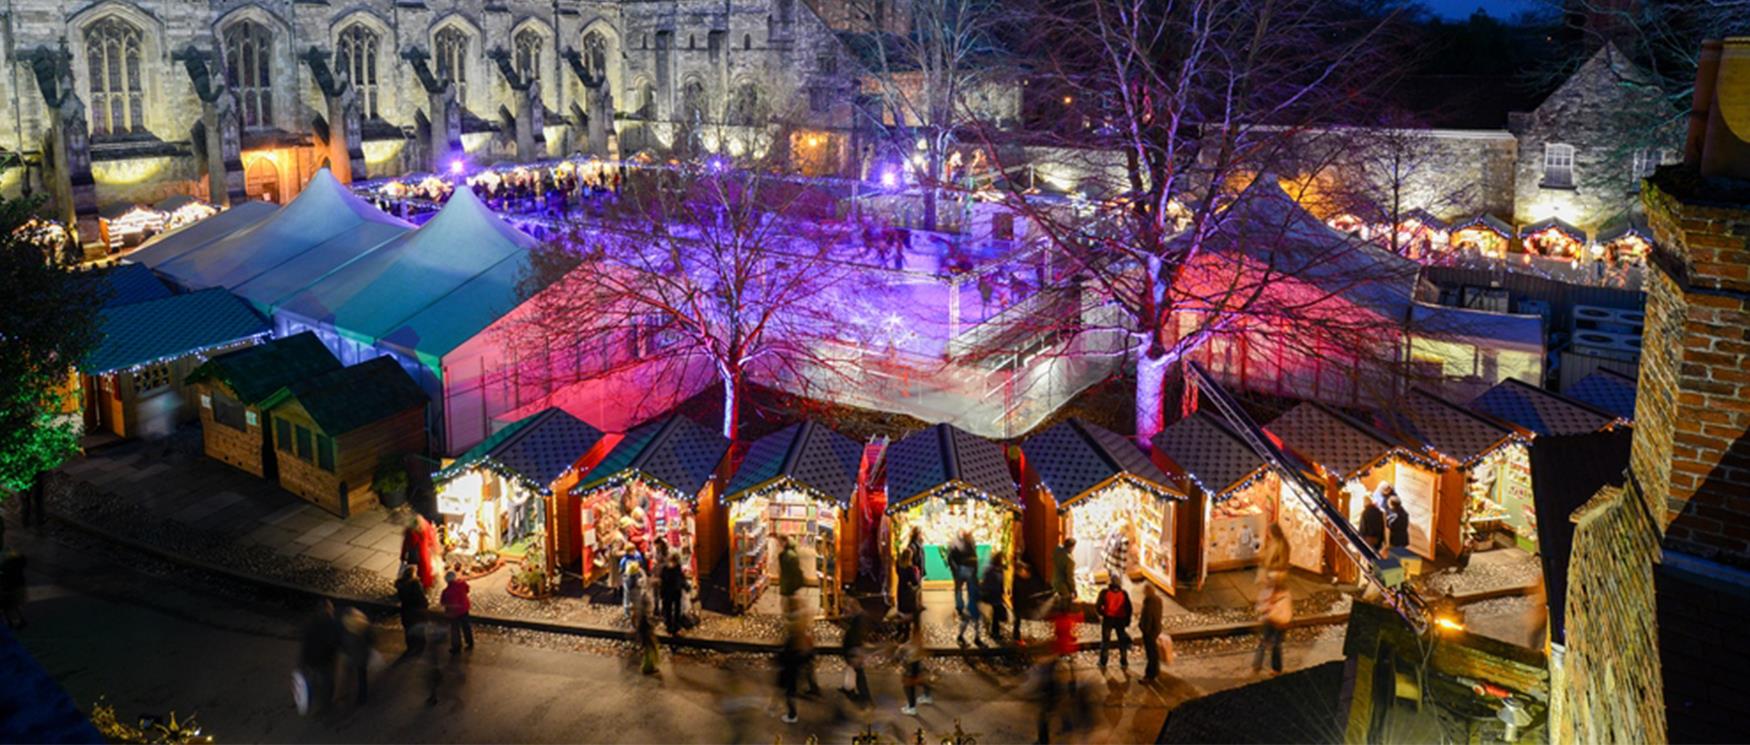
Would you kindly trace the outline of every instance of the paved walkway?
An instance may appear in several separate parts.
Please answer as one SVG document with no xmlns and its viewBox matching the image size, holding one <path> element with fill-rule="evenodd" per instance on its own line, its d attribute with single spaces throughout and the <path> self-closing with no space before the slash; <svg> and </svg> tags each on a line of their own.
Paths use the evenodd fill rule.
<svg viewBox="0 0 1750 745">
<path fill-rule="evenodd" d="M 164 554 L 314 592 L 381 602 L 392 596 L 392 579 L 398 564 L 400 529 L 384 510 L 374 510 L 343 519 L 316 508 L 275 485 L 199 454 L 198 433 L 182 432 L 168 444 L 124 443 L 108 446 L 63 467 L 73 487 L 57 491 L 50 507 L 79 525 Z M 502 569 L 473 582 L 476 614 L 508 622 L 618 636 L 630 629 L 620 608 L 569 596 L 531 602 L 508 594 L 509 571 Z M 1196 637 L 1233 633 L 1255 623 L 1252 605 L 1258 593 L 1253 570 L 1213 573 L 1199 589 L 1181 588 L 1169 598 L 1163 625 L 1175 636 Z M 1536 559 L 1515 550 L 1477 554 L 1465 576 L 1451 581 L 1462 593 L 1510 591 L 1535 584 Z M 775 592 L 755 612 L 738 616 L 701 613 L 701 625 L 689 634 L 695 638 L 767 645 L 781 640 L 782 625 L 775 611 Z M 1297 573 L 1291 577 L 1297 616 L 1309 623 L 1340 622 L 1347 614 L 1350 595 L 1326 579 Z M 925 624 L 932 647 L 956 647 L 952 594 L 947 588 L 925 591 Z M 816 627 L 820 644 L 837 644 L 840 629 L 824 622 Z M 1042 622 L 1028 621 L 1023 630 L 1028 635 L 1049 633 Z M 1098 625 L 1082 625 L 1081 637 L 1097 640 Z"/>
</svg>

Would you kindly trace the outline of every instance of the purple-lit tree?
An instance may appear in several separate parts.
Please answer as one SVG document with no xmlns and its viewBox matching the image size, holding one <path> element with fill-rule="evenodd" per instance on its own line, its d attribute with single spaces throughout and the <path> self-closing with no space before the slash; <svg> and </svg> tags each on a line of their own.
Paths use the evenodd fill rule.
<svg viewBox="0 0 1750 745">
<path fill-rule="evenodd" d="M 795 183 L 756 171 L 734 171 L 713 160 L 700 169 L 688 171 L 646 170 L 629 179 L 624 204 L 609 224 L 574 226 L 569 237 L 538 250 L 529 288 L 541 287 L 514 333 L 516 344 L 538 348 L 552 340 L 605 340 L 603 345 L 630 350 L 635 363 L 657 365 L 656 385 L 678 384 L 687 370 L 703 363 L 713 372 L 723 390 L 723 435 L 736 440 L 746 390 L 752 373 L 798 380 L 818 379 L 840 365 L 824 349 L 845 333 L 829 290 L 848 276 L 845 266 L 830 256 L 835 240 L 795 214 L 807 198 Z"/>
<path fill-rule="evenodd" d="M 1317 308 L 1320 293 L 1271 293 L 1271 286 L 1304 267 L 1299 260 L 1273 261 L 1270 246 L 1298 241 L 1299 224 L 1228 226 L 1229 205 L 1258 174 L 1280 174 L 1291 181 L 1331 162 L 1307 162 L 1304 147 L 1309 130 L 1364 117 L 1365 94 L 1379 79 L 1387 29 L 1394 21 L 1342 3 L 1299 0 L 1055 0 L 1038 4 L 1030 24 L 1037 47 L 1027 115 L 1036 146 L 1023 158 L 1014 157 L 1003 132 L 983 132 L 985 150 L 1009 181 L 993 194 L 1028 223 L 1033 235 L 1078 268 L 1085 288 L 1119 308 L 1135 373 L 1136 436 L 1145 443 L 1164 425 L 1164 385 L 1175 363 L 1210 339 L 1250 326 L 1296 329 L 1295 337 L 1279 339 L 1312 355 L 1352 345 L 1370 332 Z M 1216 239 L 1248 248 L 1249 263 L 1229 262 L 1225 281 L 1218 272 L 1224 261 L 1207 255 Z M 1073 192 L 1070 206 L 1034 193 L 1054 182 Z M 1325 297 L 1342 294 L 1341 282 L 1322 281 Z"/>
</svg>

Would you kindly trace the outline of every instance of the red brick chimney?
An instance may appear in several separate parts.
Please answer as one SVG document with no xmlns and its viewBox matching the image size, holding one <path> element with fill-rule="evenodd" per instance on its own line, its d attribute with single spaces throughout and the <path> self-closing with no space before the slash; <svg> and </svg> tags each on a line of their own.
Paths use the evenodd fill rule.
<svg viewBox="0 0 1750 745">
<path fill-rule="evenodd" d="M 1631 467 L 1641 493 L 1665 529 L 1667 547 L 1735 565 L 1750 565 L 1750 38 L 1735 38 L 1704 45 L 1683 165 L 1664 168 L 1648 180 L 1642 196 L 1657 247 L 1647 282 L 1646 324 Z"/>
</svg>

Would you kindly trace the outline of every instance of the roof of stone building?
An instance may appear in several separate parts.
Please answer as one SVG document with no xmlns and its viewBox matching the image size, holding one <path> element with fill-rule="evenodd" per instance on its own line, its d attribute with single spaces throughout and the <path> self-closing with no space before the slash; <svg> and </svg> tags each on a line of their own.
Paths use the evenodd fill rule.
<svg viewBox="0 0 1750 745">
<path fill-rule="evenodd" d="M 1267 431 L 1278 438 L 1290 449 L 1343 478 L 1354 477 L 1367 467 L 1401 447 L 1390 437 L 1351 417 L 1317 402 L 1308 401 L 1297 405 L 1266 426 Z"/>
<path fill-rule="evenodd" d="M 256 405 L 294 382 L 340 369 L 342 364 L 312 331 L 305 332 L 236 350 L 214 357 L 190 372 L 185 381 L 190 383 L 206 380 L 217 380 L 226 384 L 245 405 Z"/>
<path fill-rule="evenodd" d="M 1565 393 L 1574 399 L 1590 405 L 1617 417 L 1632 421 L 1635 415 L 1637 384 L 1636 379 L 1620 372 L 1606 368 L 1600 368 L 1567 388 Z"/>
<path fill-rule="evenodd" d="M 239 298 L 219 287 L 196 292 L 106 308 L 101 313 L 100 326 L 103 332 L 97 345 L 79 369 L 88 374 L 99 374 L 184 356 L 270 333 L 267 322 Z"/>
<path fill-rule="evenodd" d="M 732 500 L 745 496 L 757 489 L 782 481 L 793 487 L 808 491 L 818 498 L 849 506 L 856 491 L 863 451 L 859 443 L 821 424 L 805 420 L 756 440 L 749 448 L 726 490 L 725 499 Z"/>
<path fill-rule="evenodd" d="M 1231 488 L 1267 465 L 1261 457 L 1235 433 L 1214 416 L 1201 410 L 1163 429 L 1153 440 L 1155 451 L 1165 456 L 1211 493 L 1213 499 L 1220 501 L 1229 496 Z"/>
<path fill-rule="evenodd" d="M 1097 425 L 1072 417 L 1028 438 L 1021 446 L 1028 464 L 1039 476 L 1059 506 L 1064 506 L 1115 478 L 1127 477 L 1162 494 L 1177 494 L 1169 478 L 1147 456 L 1142 450 L 1126 438 Z"/>
<path fill-rule="evenodd" d="M 1562 434 L 1579 434 L 1598 431 L 1608 427 L 1617 419 L 1613 415 L 1580 401 L 1512 378 L 1508 379 L 1484 392 L 1471 403 L 1473 408 L 1541 435 Z"/>
<path fill-rule="evenodd" d="M 558 408 L 548 408 L 506 426 L 460 456 L 436 475 L 438 481 L 448 480 L 480 465 L 489 463 L 515 476 L 527 486 L 542 493 L 549 493 L 552 484 L 606 436 L 600 430 Z"/>
<path fill-rule="evenodd" d="M 1412 388 L 1393 410 L 1382 415 L 1386 428 L 1398 434 L 1408 441 L 1421 444 L 1457 462 L 1464 463 L 1486 454 L 1513 437 L 1514 431 L 1510 426 L 1421 388 Z"/>
<path fill-rule="evenodd" d="M 623 438 L 572 492 L 577 493 L 592 492 L 635 474 L 670 490 L 681 497 L 690 500 L 696 498 L 716 471 L 729 449 L 731 442 L 719 433 L 677 413 L 637 426 Z"/>
<path fill-rule="evenodd" d="M 262 402 L 263 409 L 271 409 L 294 398 L 325 434 L 338 436 L 429 402 L 429 397 L 393 357 L 381 356 L 360 363 L 290 383 Z"/>
<path fill-rule="evenodd" d="M 967 487 L 994 501 L 1017 507 L 1018 489 L 1010 473 L 1002 446 L 945 423 L 910 434 L 889 446 L 886 454 L 888 510 L 894 511 L 923 496 L 945 487 Z"/>
</svg>

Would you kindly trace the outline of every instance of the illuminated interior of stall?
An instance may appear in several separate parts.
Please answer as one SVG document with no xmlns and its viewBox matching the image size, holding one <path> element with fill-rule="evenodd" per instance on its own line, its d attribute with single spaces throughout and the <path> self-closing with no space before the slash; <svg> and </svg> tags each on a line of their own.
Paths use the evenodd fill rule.
<svg viewBox="0 0 1750 745">
<path fill-rule="evenodd" d="M 1467 544 L 1494 530 L 1505 530 L 1513 535 L 1518 546 L 1527 550 L 1535 550 L 1537 540 L 1535 507 L 1532 492 L 1529 450 L 1522 442 L 1512 441 L 1481 456 L 1469 469 L 1466 481 L 1467 496 L 1465 525 Z"/>
<path fill-rule="evenodd" d="M 445 542 L 450 550 L 464 556 L 505 552 L 507 548 L 519 554 L 526 550 L 525 541 L 535 537 L 545 523 L 545 500 L 517 479 L 482 466 L 470 469 L 438 485 L 436 500 L 438 511 L 444 518 Z"/>
<path fill-rule="evenodd" d="M 1473 253 L 1495 258 L 1504 258 L 1509 243 L 1508 238 L 1495 230 L 1483 225 L 1474 224 L 1451 231 L 1451 243 L 1462 252 Z"/>
<path fill-rule="evenodd" d="M 1325 533 L 1321 518 L 1308 507 L 1308 499 L 1322 499 L 1322 495 L 1302 495 L 1289 490 L 1298 488 L 1291 486 L 1281 486 L 1275 490 L 1279 493 L 1280 521 L 1289 544 L 1290 565 L 1316 574 L 1325 572 Z"/>
<path fill-rule="evenodd" d="M 145 239 L 163 230 L 167 220 L 164 214 L 144 206 L 135 205 L 117 217 L 103 220 L 103 227 L 108 239 L 108 245 L 113 250 L 142 243 Z"/>
<path fill-rule="evenodd" d="M 1633 265 L 1643 265 L 1652 245 L 1639 234 L 1630 232 L 1608 243 L 1602 243 L 1597 246 L 1603 260 Z"/>
<path fill-rule="evenodd" d="M 1581 256 L 1585 241 L 1577 239 L 1559 226 L 1552 225 L 1527 234 L 1522 241 L 1526 253 L 1544 256 L 1564 258 Z"/>
<path fill-rule="evenodd" d="M 834 504 L 798 489 L 781 487 L 748 496 L 733 503 L 730 508 L 733 565 L 731 595 L 737 608 L 745 609 L 756 601 L 769 582 L 778 576 L 777 556 L 784 536 L 795 542 L 807 580 L 810 573 L 819 585 L 822 608 L 836 609 L 839 584 L 837 561 L 842 511 Z"/>
<path fill-rule="evenodd" d="M 171 211 L 165 216 L 163 228 L 167 230 L 175 229 L 204 219 L 217 213 L 217 209 L 208 203 L 197 201 L 189 201 Z"/>
<path fill-rule="evenodd" d="M 919 530 L 925 549 L 925 580 L 930 581 L 947 581 L 951 579 L 946 560 L 946 549 L 962 530 L 969 530 L 978 548 L 980 565 L 984 566 L 993 552 L 1005 557 L 1011 572 L 1013 567 L 1013 530 L 1017 508 L 956 485 L 950 485 L 932 493 L 889 508 L 891 524 L 892 548 L 896 555 L 905 548 L 907 538 L 914 527 Z"/>
<path fill-rule="evenodd" d="M 1424 258 L 1438 249 L 1452 244 L 1449 233 L 1445 225 L 1428 218 L 1411 216 L 1403 219 L 1397 224 L 1395 246 L 1403 254 L 1414 259 Z"/>
<path fill-rule="evenodd" d="M 1206 535 L 1207 565 L 1213 571 L 1250 565 L 1257 561 L 1262 551 L 1270 523 L 1276 520 L 1280 490 L 1279 481 L 1266 470 L 1259 469 L 1250 477 L 1251 483 L 1227 491 L 1224 497 L 1212 501 Z"/>
<path fill-rule="evenodd" d="M 1440 464 L 1397 448 L 1389 456 L 1344 482 L 1342 488 L 1348 494 L 1349 518 L 1353 524 L 1358 525 L 1366 502 L 1375 498 L 1382 485 L 1389 484 L 1399 499 L 1410 519 L 1409 534 L 1411 551 L 1427 559 L 1434 558 L 1435 500 Z"/>
<path fill-rule="evenodd" d="M 614 571 L 619 558 L 629 549 L 635 549 L 648 558 L 657 537 L 663 538 L 671 550 L 680 554 L 683 567 L 690 577 L 694 575 L 693 537 L 695 533 L 694 510 L 691 498 L 671 491 L 635 475 L 613 482 L 581 496 L 582 558 L 587 582 L 593 582 Z"/>
<path fill-rule="evenodd" d="M 1075 550 L 1077 596 L 1092 601 L 1102 584 L 1110 580 L 1110 571 L 1119 560 L 1125 562 L 1121 572 L 1128 575 L 1135 569 L 1157 585 L 1170 589 L 1173 584 L 1173 548 L 1174 532 L 1168 496 L 1163 492 L 1145 487 L 1126 479 L 1118 479 L 1061 509 L 1062 535 L 1077 539 Z M 1120 547 L 1123 551 L 1122 559 L 1117 558 Z"/>
</svg>

